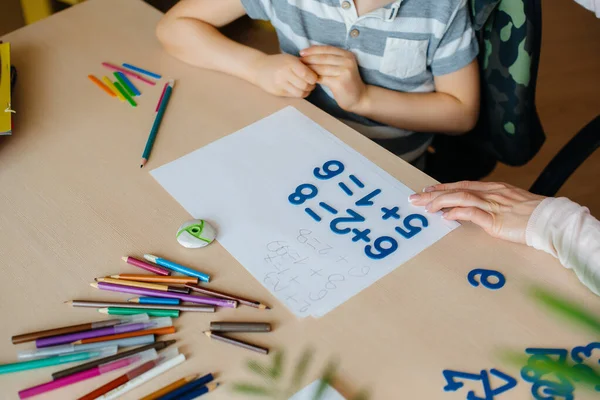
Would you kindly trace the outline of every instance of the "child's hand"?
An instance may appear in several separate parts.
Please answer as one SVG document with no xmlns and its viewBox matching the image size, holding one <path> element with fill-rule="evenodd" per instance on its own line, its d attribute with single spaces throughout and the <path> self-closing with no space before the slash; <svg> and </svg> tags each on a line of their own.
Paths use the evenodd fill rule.
<svg viewBox="0 0 600 400">
<path fill-rule="evenodd" d="M 296 57 L 286 54 L 279 54 L 275 55 L 268 55 L 260 59 L 255 65 L 256 74 L 255 77 L 255 84 L 267 92 L 278 96 L 302 98 L 307 97 L 314 88 L 317 80 L 317 75 Z"/>
<path fill-rule="evenodd" d="M 534 210 L 545 198 L 504 183 L 476 182 L 463 181 L 455 183 L 434 185 L 424 189 L 424 193 L 414 194 L 409 197 L 412 205 L 425 206 L 427 211 L 436 212 L 442 209 L 448 210 L 442 215 L 449 220 L 457 220 L 470 221 L 480 226 L 491 236 L 518 243 L 526 244 L 526 229 L 530 218 Z"/>
<path fill-rule="evenodd" d="M 313 46 L 300 52 L 302 62 L 306 64 L 319 75 L 318 82 L 331 90 L 337 103 L 342 109 L 352 112 L 360 108 L 360 103 L 364 100 L 366 91 L 366 85 L 362 80 L 359 73 L 357 62 L 353 53 L 331 46 Z"/>
</svg>

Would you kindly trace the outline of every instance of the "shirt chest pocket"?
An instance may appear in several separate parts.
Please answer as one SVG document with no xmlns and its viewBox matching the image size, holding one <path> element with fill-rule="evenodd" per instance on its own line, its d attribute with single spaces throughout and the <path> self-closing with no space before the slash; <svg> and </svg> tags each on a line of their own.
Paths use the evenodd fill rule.
<svg viewBox="0 0 600 400">
<path fill-rule="evenodd" d="M 398 38 L 391 38 L 387 38 L 383 57 L 380 66 L 379 71 L 384 74 L 391 75 L 400 78 L 407 78 L 418 75 L 426 71 L 427 63 L 427 56 L 428 40 L 410 40 Z"/>
</svg>

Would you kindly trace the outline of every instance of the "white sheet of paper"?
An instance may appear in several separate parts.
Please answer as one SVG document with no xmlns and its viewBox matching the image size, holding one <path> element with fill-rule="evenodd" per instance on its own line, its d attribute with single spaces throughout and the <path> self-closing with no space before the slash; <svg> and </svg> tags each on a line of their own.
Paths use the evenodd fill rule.
<svg viewBox="0 0 600 400">
<path fill-rule="evenodd" d="M 287 400 L 313 400 L 316 391 L 321 381 L 320 380 L 316 380 L 295 394 Z M 328 385 L 324 392 L 320 400 L 346 400 L 338 391 Z"/>
<path fill-rule="evenodd" d="M 414 192 L 294 108 L 288 107 L 268 117 L 152 171 L 154 177 L 193 217 L 207 220 L 217 228 L 217 239 L 243 266 L 297 316 L 322 316 L 390 272 L 444 236 L 458 225 L 410 204 L 407 197 Z M 301 184 L 312 184 L 316 189 L 316 195 L 309 199 L 297 197 L 290 198 Z M 384 248 L 397 244 L 397 250 L 381 259 L 370 258 L 366 252 L 379 253 L 374 246 L 378 243 Z M 411 223 L 418 232 L 408 240 L 395 227 L 407 233 L 405 217 L 415 214 Z M 329 176 L 323 168 L 327 161 L 332 161 L 327 169 L 339 174 L 329 179 L 318 179 L 314 173 Z M 390 210 L 397 206 L 399 218 L 391 217 L 384 219 L 384 207 Z M 322 219 L 318 222 L 306 212 L 309 208 Z M 336 219 L 348 217 L 350 213 L 363 222 Z M 368 238 L 360 239 L 360 232 L 369 229 Z M 348 194 L 341 188 L 340 183 L 346 184 Z M 311 194 L 311 189 L 304 189 L 303 194 Z M 377 239 L 384 235 L 390 239 Z M 421 220 L 426 220 L 426 228 Z"/>
</svg>

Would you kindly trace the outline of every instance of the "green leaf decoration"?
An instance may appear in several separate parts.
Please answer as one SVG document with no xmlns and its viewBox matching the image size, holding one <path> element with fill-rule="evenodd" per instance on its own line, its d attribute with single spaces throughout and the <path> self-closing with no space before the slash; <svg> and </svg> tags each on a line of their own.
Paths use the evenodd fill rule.
<svg viewBox="0 0 600 400">
<path fill-rule="evenodd" d="M 247 364 L 248 369 L 253 372 L 262 377 L 265 379 L 269 379 L 271 375 L 270 372 L 270 368 L 254 360 L 250 360 Z"/>
<path fill-rule="evenodd" d="M 367 391 L 366 390 L 362 390 L 354 397 L 350 400 L 368 400 L 369 396 Z"/>
<path fill-rule="evenodd" d="M 312 360 L 313 356 L 313 350 L 305 350 L 302 355 L 300 359 L 296 365 L 295 370 L 293 375 L 290 389 L 287 391 L 291 394 L 296 393 L 300 388 L 303 382 L 307 372 L 309 366 Z"/>
<path fill-rule="evenodd" d="M 250 383 L 235 383 L 233 386 L 233 391 L 250 396 L 255 396 L 260 397 L 271 396 L 274 392 L 273 388 L 262 386 L 257 385 Z"/>
<path fill-rule="evenodd" d="M 337 371 L 337 362 L 329 362 L 324 371 L 322 375 L 320 383 L 315 393 L 313 400 L 321 400 L 324 394 L 327 387 L 332 384 L 335 378 Z"/>
</svg>

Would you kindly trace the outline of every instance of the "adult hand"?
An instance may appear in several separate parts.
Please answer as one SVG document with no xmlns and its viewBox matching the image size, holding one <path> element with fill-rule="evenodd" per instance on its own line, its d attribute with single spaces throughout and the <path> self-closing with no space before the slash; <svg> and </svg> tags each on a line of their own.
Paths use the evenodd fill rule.
<svg viewBox="0 0 600 400">
<path fill-rule="evenodd" d="M 288 54 L 277 54 L 275 55 L 267 55 L 259 59 L 254 65 L 255 74 L 254 83 L 267 92 L 279 96 L 288 97 L 303 98 L 307 97 L 314 88 L 317 81 L 317 74 L 304 64 L 298 58 Z"/>
<path fill-rule="evenodd" d="M 525 190 L 503 183 L 477 182 L 463 181 L 455 183 L 434 185 L 424 189 L 423 193 L 410 195 L 409 199 L 413 205 L 424 206 L 428 212 L 436 212 L 444 209 L 443 218 L 450 220 L 470 221 L 480 226 L 491 236 L 518 243 L 526 244 L 526 230 L 529 219 L 536 207 L 540 204 L 545 197 L 533 194 Z"/>
<path fill-rule="evenodd" d="M 367 87 L 360 76 L 356 59 L 353 53 L 333 46 L 312 46 L 300 52 L 302 62 L 309 66 L 312 70 L 318 74 L 318 83 L 322 84 L 330 89 L 339 106 L 346 111 L 354 112 L 360 109 L 361 104 L 366 98 Z"/>
</svg>

